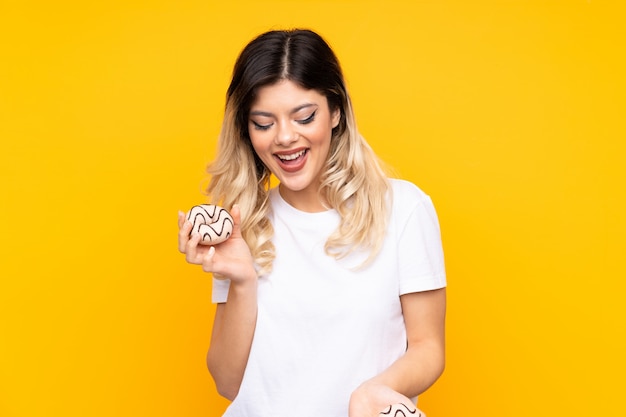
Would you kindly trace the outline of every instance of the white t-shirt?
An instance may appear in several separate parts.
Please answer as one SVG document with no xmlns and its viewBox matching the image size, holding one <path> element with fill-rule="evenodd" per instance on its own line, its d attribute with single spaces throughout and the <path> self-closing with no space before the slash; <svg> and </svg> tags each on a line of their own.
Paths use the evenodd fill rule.
<svg viewBox="0 0 626 417">
<path fill-rule="evenodd" d="M 259 278 L 257 323 L 248 362 L 238 396 L 226 411 L 225 417 L 346 417 L 350 395 L 362 382 L 382 372 L 405 352 L 407 340 L 399 296 L 407 293 L 438 289 L 446 286 L 446 280 L 438 219 L 430 198 L 413 184 L 402 180 L 391 180 L 393 195 L 392 214 L 383 248 L 374 261 L 365 269 L 353 269 L 365 258 L 365 254 L 358 253 L 339 261 L 325 254 L 324 245 L 328 237 L 339 225 L 339 217 L 335 210 L 316 213 L 301 212 L 284 201 L 275 187 L 270 192 L 271 209 L 270 219 L 274 228 L 273 242 L 277 251 L 272 272 Z M 213 279 L 213 302 L 226 302 L 229 281 Z"/>
</svg>

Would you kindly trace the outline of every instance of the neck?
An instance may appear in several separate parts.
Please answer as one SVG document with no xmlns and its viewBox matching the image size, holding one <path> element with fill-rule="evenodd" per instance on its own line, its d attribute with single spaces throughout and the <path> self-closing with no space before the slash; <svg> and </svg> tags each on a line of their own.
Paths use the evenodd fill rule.
<svg viewBox="0 0 626 417">
<path fill-rule="evenodd" d="M 317 190 L 311 190 L 293 191 L 287 189 L 281 185 L 279 185 L 279 191 L 282 198 L 291 206 L 301 211 L 313 213 L 327 211 L 328 207 L 324 205 L 322 198 Z"/>
</svg>

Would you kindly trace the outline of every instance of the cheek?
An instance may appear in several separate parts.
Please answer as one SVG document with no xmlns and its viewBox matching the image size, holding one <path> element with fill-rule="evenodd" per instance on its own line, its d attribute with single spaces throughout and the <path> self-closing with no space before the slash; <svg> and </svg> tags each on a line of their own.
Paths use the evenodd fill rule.
<svg viewBox="0 0 626 417">
<path fill-rule="evenodd" d="M 332 129 L 328 128 L 325 125 L 324 128 L 317 129 L 316 131 L 311 133 L 311 140 L 315 142 L 320 146 L 329 146 L 332 136 Z"/>
<path fill-rule="evenodd" d="M 254 134 L 251 130 L 249 136 L 250 138 L 250 142 L 254 151 L 258 154 L 264 147 L 264 141 L 262 140 L 262 136 L 261 136 L 256 132 L 254 132 Z"/>
<path fill-rule="evenodd" d="M 257 135 L 250 135 L 250 139 L 253 151 L 266 165 L 272 157 L 269 153 L 269 145 L 270 141 L 264 140 Z"/>
</svg>

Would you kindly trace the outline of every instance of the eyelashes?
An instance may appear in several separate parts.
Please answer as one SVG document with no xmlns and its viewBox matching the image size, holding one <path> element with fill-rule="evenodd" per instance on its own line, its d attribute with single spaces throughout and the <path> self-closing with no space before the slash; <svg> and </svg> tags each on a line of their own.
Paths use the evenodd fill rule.
<svg viewBox="0 0 626 417">
<path fill-rule="evenodd" d="M 297 121 L 298 123 L 303 124 L 308 124 L 314 121 L 317 111 L 316 109 L 311 115 L 304 119 L 298 120 Z"/>
<path fill-rule="evenodd" d="M 317 110 L 316 110 L 310 114 L 307 118 L 301 119 L 296 120 L 296 122 L 302 125 L 306 125 L 311 123 L 315 120 L 317 112 Z M 251 120 L 252 123 L 255 130 L 264 131 L 265 131 L 271 128 L 274 123 L 265 124 L 261 124 L 253 120 Z"/>
<path fill-rule="evenodd" d="M 252 121 L 255 131 L 256 130 L 264 131 L 269 129 L 270 128 L 272 124 L 264 125 L 262 125 L 254 121 Z"/>
</svg>

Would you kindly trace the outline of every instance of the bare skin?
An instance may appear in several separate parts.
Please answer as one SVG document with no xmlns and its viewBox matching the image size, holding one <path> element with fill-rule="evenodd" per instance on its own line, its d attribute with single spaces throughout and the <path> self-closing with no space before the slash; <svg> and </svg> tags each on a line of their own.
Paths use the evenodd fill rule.
<svg viewBox="0 0 626 417">
<path fill-rule="evenodd" d="M 199 245 L 200 235 L 188 236 L 192 226 L 185 218 L 184 213 L 179 213 L 179 235 L 178 242 L 179 250 L 186 255 L 187 263 L 201 265 L 205 272 L 213 273 L 216 278 L 231 279 L 228 302 L 218 304 L 216 312 L 207 363 L 209 370 L 215 381 L 219 394 L 231 400 L 237 395 L 247 362 L 256 324 L 257 306 L 257 276 L 250 250 L 241 235 L 240 224 L 240 209 L 235 205 L 231 211 L 234 221 L 233 235 L 226 241 L 216 246 L 207 246 Z"/>
<path fill-rule="evenodd" d="M 290 81 L 283 81 L 259 89 L 256 99 L 251 108 L 249 120 L 250 139 L 256 154 L 280 181 L 280 193 L 289 204 L 303 211 L 314 212 L 327 210 L 318 193 L 321 171 L 327 158 L 333 129 L 339 122 L 340 112 L 329 108 L 326 98 L 314 90 L 306 90 Z M 231 400 L 237 396 L 248 360 L 257 320 L 257 277 L 251 252 L 241 235 L 239 207 L 235 206 L 231 211 L 234 221 L 233 235 L 225 242 L 211 247 L 199 246 L 200 236 L 188 237 L 192 226 L 185 219 L 184 214 L 179 214 L 179 248 L 189 263 L 201 265 L 204 271 L 231 282 L 227 302 L 217 306 L 207 363 L 220 394 Z M 446 296 L 445 289 L 406 294 L 400 297 L 407 334 L 408 347 L 406 353 L 383 372 L 360 385 L 349 398 L 349 417 L 376 417 L 391 404 L 403 403 L 411 410 L 415 409 L 411 398 L 421 394 L 437 380 L 444 368 L 444 331 Z M 418 410 L 416 416 L 425 414 Z"/>
<path fill-rule="evenodd" d="M 350 400 L 349 417 L 372 417 L 391 404 L 401 403 L 412 409 L 413 403 L 410 398 L 419 395 L 434 383 L 444 370 L 444 332 L 445 310 L 445 289 L 407 294 L 400 297 L 407 330 L 408 346 L 406 353 L 387 369 L 375 377 L 365 382 L 354 391 Z M 426 415 L 418 409 L 418 414 Z"/>
<path fill-rule="evenodd" d="M 220 394 L 231 400 L 237 396 L 249 354 L 256 323 L 257 279 L 250 250 L 241 237 L 239 208 L 235 206 L 231 211 L 235 222 L 233 236 L 227 241 L 214 247 L 198 245 L 199 236 L 188 237 L 192 226 L 185 219 L 184 213 L 179 214 L 179 250 L 185 254 L 188 262 L 202 266 L 203 270 L 231 280 L 228 302 L 217 306 L 210 349 L 206 360 Z M 378 417 L 379 413 L 391 404 L 404 403 L 410 410 L 415 408 L 410 398 L 422 393 L 440 376 L 444 366 L 445 289 L 401 295 L 401 301 L 407 329 L 408 347 L 406 354 L 380 374 L 358 387 L 351 396 L 349 406 L 349 417 Z M 417 415 L 426 416 L 421 410 L 417 410 Z"/>
</svg>

